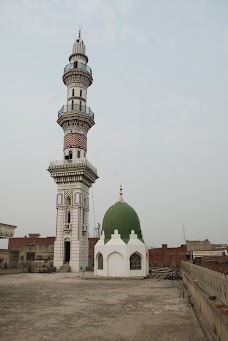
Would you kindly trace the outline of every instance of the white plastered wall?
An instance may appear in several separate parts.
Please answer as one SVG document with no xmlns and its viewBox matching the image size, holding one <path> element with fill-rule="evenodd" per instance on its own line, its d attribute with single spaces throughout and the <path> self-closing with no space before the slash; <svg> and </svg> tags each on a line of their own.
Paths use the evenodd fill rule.
<svg viewBox="0 0 228 341">
<path fill-rule="evenodd" d="M 134 231 L 131 232 L 129 242 L 126 244 L 121 238 L 121 236 L 116 229 L 110 239 L 105 245 L 104 243 L 105 235 L 102 233 L 99 241 L 95 244 L 94 259 L 94 272 L 95 276 L 112 277 L 144 277 L 149 273 L 148 258 L 147 254 L 148 252 L 147 246 L 141 241 L 138 238 Z M 137 251 L 141 256 L 141 270 L 130 270 L 130 256 Z M 97 256 L 100 252 L 103 257 L 103 270 L 98 269 L 98 265 Z"/>
<path fill-rule="evenodd" d="M 65 256 L 64 244 L 66 240 L 70 241 L 70 260 L 69 264 L 72 272 L 79 272 L 85 270 L 88 265 L 88 251 L 89 247 L 88 242 L 88 233 L 84 233 L 83 232 L 82 219 L 83 221 L 83 210 L 85 210 L 85 224 L 87 227 L 87 232 L 89 228 L 88 224 L 89 202 L 89 189 L 84 185 L 80 183 L 75 184 L 64 184 L 58 185 L 57 197 L 60 193 L 62 196 L 62 202 L 60 205 L 56 199 L 57 208 L 56 231 L 56 239 L 54 245 L 54 265 L 57 269 L 64 264 Z M 65 201 L 65 195 L 66 191 L 72 192 L 72 204 L 70 208 L 71 213 L 70 231 L 64 231 L 65 223 L 65 208 L 66 210 Z M 82 193 L 82 200 L 76 204 L 75 198 L 76 193 Z"/>
</svg>

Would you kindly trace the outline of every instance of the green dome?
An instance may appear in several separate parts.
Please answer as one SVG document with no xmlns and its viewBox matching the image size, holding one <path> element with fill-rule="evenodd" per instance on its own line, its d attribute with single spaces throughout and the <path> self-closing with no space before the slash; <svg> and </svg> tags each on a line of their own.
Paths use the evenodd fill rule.
<svg viewBox="0 0 228 341">
<path fill-rule="evenodd" d="M 139 239 L 143 241 L 139 218 L 135 210 L 129 205 L 123 201 L 119 201 L 109 208 L 105 214 L 102 225 L 102 229 L 105 234 L 105 243 L 111 239 L 111 234 L 114 234 L 114 231 L 116 228 L 121 236 L 121 238 L 126 244 L 129 240 L 129 235 L 133 229 L 137 235 Z"/>
</svg>

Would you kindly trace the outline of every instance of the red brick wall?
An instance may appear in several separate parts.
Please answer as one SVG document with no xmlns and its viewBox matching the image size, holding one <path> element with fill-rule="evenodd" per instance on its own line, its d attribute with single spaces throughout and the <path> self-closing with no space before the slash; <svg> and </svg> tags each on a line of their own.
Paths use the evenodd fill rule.
<svg viewBox="0 0 228 341">
<path fill-rule="evenodd" d="M 155 248 L 149 249 L 149 265 L 150 267 L 159 266 L 168 266 L 175 262 L 176 265 L 180 265 L 181 260 L 186 260 L 187 258 L 187 247 L 186 245 L 182 245 L 179 247 L 173 247 L 169 248 L 168 249 L 167 244 L 163 244 L 161 248 Z"/>
<path fill-rule="evenodd" d="M 89 257 L 91 257 L 91 259 L 89 261 L 90 265 L 89 263 L 89 266 L 94 266 L 94 247 L 97 242 L 100 239 L 98 238 L 89 238 Z"/>
<path fill-rule="evenodd" d="M 30 244 L 37 245 L 53 245 L 55 240 L 55 237 L 40 238 L 34 237 L 36 238 L 23 237 L 19 237 L 17 238 L 9 238 L 8 247 L 9 250 L 15 249 L 19 249 L 24 245 L 32 245 Z"/>
<path fill-rule="evenodd" d="M 223 273 L 226 275 L 228 275 L 228 256 L 219 256 L 215 257 L 202 257 L 201 260 L 201 264 L 202 266 L 215 271 Z"/>
</svg>

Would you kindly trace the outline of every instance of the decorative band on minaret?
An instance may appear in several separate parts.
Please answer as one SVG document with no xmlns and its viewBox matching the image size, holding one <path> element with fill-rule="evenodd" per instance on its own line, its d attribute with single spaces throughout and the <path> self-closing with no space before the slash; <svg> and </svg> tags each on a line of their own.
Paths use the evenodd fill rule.
<svg viewBox="0 0 228 341">
<path fill-rule="evenodd" d="M 89 163 L 87 159 L 87 134 L 90 128 L 95 124 L 94 119 L 94 114 L 91 109 L 87 105 L 87 90 L 93 81 L 91 68 L 87 65 L 88 61 L 86 54 L 86 48 L 81 37 L 81 31 L 73 46 L 72 53 L 69 58 L 69 64 L 64 68 L 63 77 L 63 81 L 67 88 L 67 104 L 62 106 L 58 113 L 57 123 L 62 127 L 64 133 L 63 154 L 63 160 L 50 162 L 49 171 L 57 184 L 58 190 L 56 202 L 57 212 L 56 238 L 54 250 L 54 264 L 58 269 L 62 266 L 69 266 L 73 272 L 79 272 L 88 265 L 88 235 L 89 189 L 98 177 L 96 168 Z"/>
</svg>

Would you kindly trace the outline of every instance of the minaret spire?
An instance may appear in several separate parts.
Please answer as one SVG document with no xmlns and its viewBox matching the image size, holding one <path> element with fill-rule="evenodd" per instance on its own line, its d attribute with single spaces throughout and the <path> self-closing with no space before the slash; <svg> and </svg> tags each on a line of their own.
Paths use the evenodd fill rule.
<svg viewBox="0 0 228 341">
<path fill-rule="evenodd" d="M 120 193 L 119 202 L 123 202 L 123 196 L 122 185 L 120 185 L 120 190 L 119 195 Z"/>
</svg>

